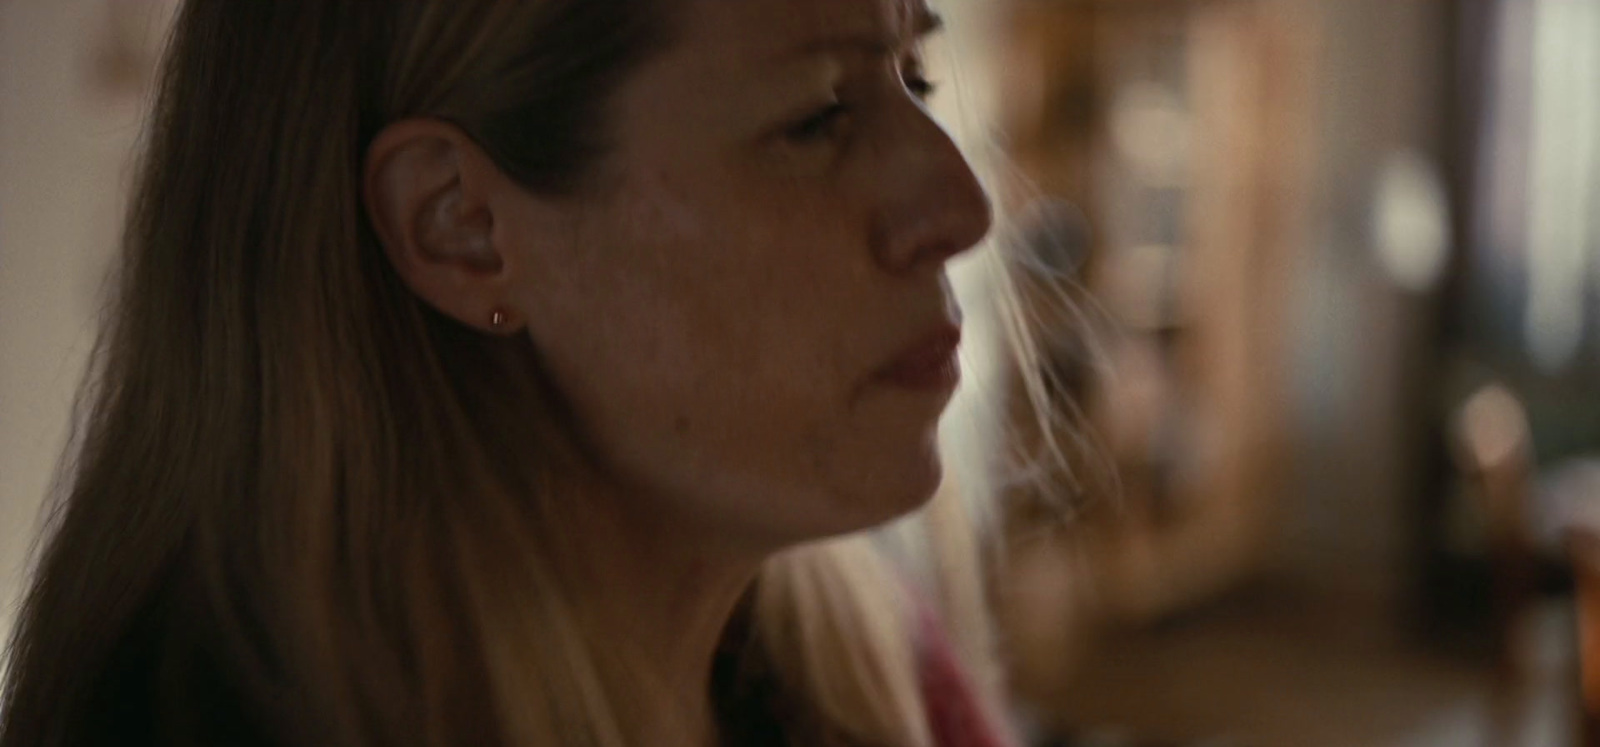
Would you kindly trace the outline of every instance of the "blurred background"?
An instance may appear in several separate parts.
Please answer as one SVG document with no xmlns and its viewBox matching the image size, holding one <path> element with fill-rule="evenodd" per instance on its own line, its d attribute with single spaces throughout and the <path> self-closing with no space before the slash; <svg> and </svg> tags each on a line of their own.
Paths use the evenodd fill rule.
<svg viewBox="0 0 1600 747">
<path fill-rule="evenodd" d="M 1038 270 L 1019 300 L 1046 331 L 1040 371 L 1063 415 L 1058 425 L 1016 415 L 1018 465 L 1052 441 L 1089 445 L 1071 465 L 1015 481 L 1003 518 L 1008 541 L 995 596 L 1020 707 L 1040 744 L 1310 747 L 1598 744 L 1583 693 L 1600 691 L 1600 672 L 1583 666 L 1583 612 L 1600 601 L 1600 358 L 1600 0 L 945 0 L 952 25 L 962 137 L 991 157 L 997 195 L 1016 220 L 1003 238 Z M 0 601 L 0 631 L 8 630 L 39 508 L 68 432 L 72 397 L 89 350 L 150 79 L 172 0 L 0 0 Z"/>
</svg>

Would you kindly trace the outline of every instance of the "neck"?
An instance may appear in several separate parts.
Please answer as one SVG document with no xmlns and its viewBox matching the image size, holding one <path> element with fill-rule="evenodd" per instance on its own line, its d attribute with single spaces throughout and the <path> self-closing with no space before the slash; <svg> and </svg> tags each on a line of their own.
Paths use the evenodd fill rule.
<svg viewBox="0 0 1600 747">
<path fill-rule="evenodd" d="M 727 543 L 724 534 L 666 515 L 651 515 L 640 508 L 653 503 L 609 490 L 584 490 L 566 503 L 559 539 L 560 566 L 584 625 L 594 633 L 605 666 L 611 669 L 629 701 L 618 705 L 626 722 L 621 727 L 641 743 L 699 747 L 716 744 L 716 722 L 711 695 L 712 666 L 718 644 L 740 598 L 754 578 L 765 555 Z"/>
</svg>

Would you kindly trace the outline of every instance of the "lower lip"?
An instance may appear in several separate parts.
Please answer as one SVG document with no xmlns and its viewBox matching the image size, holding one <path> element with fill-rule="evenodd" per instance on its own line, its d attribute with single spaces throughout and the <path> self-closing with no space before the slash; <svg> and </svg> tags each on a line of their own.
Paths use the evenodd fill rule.
<svg viewBox="0 0 1600 747">
<path fill-rule="evenodd" d="M 896 387 L 915 391 L 946 392 L 953 390 L 960 382 L 960 369 L 957 356 L 953 353 L 939 360 L 922 362 L 912 365 L 898 366 L 881 372 L 877 378 L 880 382 Z"/>
</svg>

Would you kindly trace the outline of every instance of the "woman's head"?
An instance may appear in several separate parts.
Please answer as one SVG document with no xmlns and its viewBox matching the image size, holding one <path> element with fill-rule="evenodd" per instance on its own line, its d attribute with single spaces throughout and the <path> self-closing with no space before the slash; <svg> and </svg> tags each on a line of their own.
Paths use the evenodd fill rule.
<svg viewBox="0 0 1600 747">
<path fill-rule="evenodd" d="M 930 496 L 939 478 L 932 430 L 950 391 L 935 377 L 910 382 L 883 375 L 899 358 L 950 355 L 958 322 L 944 280 L 944 262 L 977 243 L 988 229 L 988 205 L 965 161 L 927 111 L 919 42 L 937 23 L 926 5 L 904 0 L 688 0 L 658 7 L 667 40 L 618 84 L 585 129 L 592 157 L 553 190 L 516 156 L 534 125 L 503 121 L 490 128 L 448 109 L 417 111 L 377 136 L 366 165 L 366 199 L 388 255 L 409 287 L 430 306 L 486 335 L 496 312 L 506 315 L 501 333 L 532 341 L 591 461 L 633 499 L 720 531 L 751 534 L 767 544 L 861 528 L 905 512 Z M 517 114 L 537 120 L 548 110 L 527 106 Z"/>
<path fill-rule="evenodd" d="M 498 738 L 607 732 L 593 669 L 540 546 L 564 495 L 607 495 L 631 510 L 764 549 L 877 524 L 928 499 L 939 477 L 933 427 L 950 391 L 940 371 L 956 325 L 942 266 L 988 231 L 988 204 L 965 162 L 924 108 L 916 41 L 935 24 L 921 0 L 399 0 L 383 2 L 189 0 L 178 21 L 129 222 L 120 296 L 103 341 L 93 411 L 13 649 L 5 744 L 29 743 L 113 699 L 229 693 L 250 706 L 243 719 L 321 741 L 461 741 L 460 725 L 495 723 Z M 178 731 L 212 728 L 177 713 Z M 205 677 L 171 676 L 197 661 Z"/>
</svg>

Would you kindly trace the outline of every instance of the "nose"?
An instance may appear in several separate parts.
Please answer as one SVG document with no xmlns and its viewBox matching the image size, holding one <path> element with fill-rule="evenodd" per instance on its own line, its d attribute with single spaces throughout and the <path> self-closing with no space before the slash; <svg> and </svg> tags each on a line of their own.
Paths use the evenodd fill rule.
<svg viewBox="0 0 1600 747">
<path fill-rule="evenodd" d="M 878 175 L 886 194 L 874 228 L 874 257 L 885 270 L 899 275 L 926 269 L 939 270 L 947 261 L 979 244 L 993 225 L 993 210 L 988 196 L 965 157 L 948 133 L 920 107 L 909 118 L 908 128 L 884 149 L 889 156 Z"/>
</svg>

